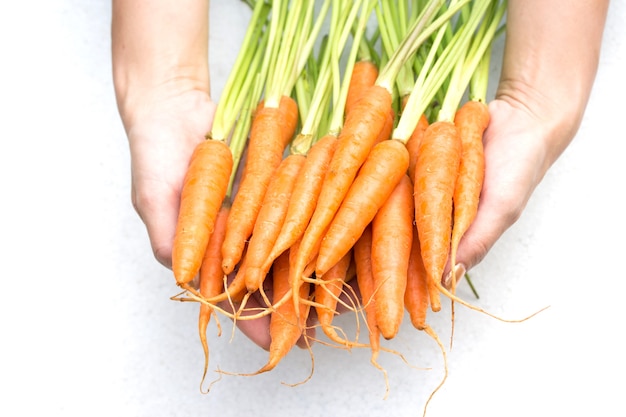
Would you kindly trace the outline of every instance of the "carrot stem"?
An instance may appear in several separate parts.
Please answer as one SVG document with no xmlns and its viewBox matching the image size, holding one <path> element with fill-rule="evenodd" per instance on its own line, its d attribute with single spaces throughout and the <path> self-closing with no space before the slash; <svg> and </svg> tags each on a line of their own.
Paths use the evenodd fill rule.
<svg viewBox="0 0 626 417">
<path fill-rule="evenodd" d="M 471 0 L 460 0 L 454 5 L 450 7 L 436 18 L 433 17 L 441 6 L 443 2 L 438 0 L 429 0 L 427 4 L 411 27 L 408 33 L 382 70 L 376 84 L 387 89 L 391 94 L 397 76 L 401 68 L 425 40 L 429 38 L 439 27 L 452 18 L 452 17 L 462 6 Z"/>
<path fill-rule="evenodd" d="M 361 44 L 369 17 L 375 5 L 375 1 L 369 0 L 360 0 L 361 6 L 360 15 L 355 29 L 353 33 L 353 44 L 348 56 L 346 65 L 344 69 L 345 77 L 343 81 L 338 88 L 338 93 L 333 103 L 333 112 L 328 132 L 336 136 L 343 127 L 344 118 L 345 104 L 348 92 L 349 82 L 357 55 L 361 49 Z M 339 45 L 343 50 L 350 30 L 353 24 L 355 16 L 351 14 L 348 20 L 348 24 L 345 25 L 342 35 L 339 41 Z M 339 70 L 335 67 L 335 76 L 339 78 Z M 357 10 L 358 2 L 353 5 L 353 11 Z"/>
<path fill-rule="evenodd" d="M 454 53 L 457 69 L 449 87 L 446 92 L 438 118 L 440 120 L 453 120 L 460 103 L 475 70 L 492 40 L 506 7 L 506 2 L 501 3 L 492 17 L 487 16 L 489 7 L 496 3 L 494 0 L 475 0 L 467 21 L 460 30 L 461 36 L 456 44 Z M 482 19 L 486 26 L 479 27 Z M 474 32 L 479 28 L 478 33 Z"/>
<path fill-rule="evenodd" d="M 258 66 L 259 52 L 265 50 L 266 36 L 262 33 L 267 23 L 267 19 L 270 9 L 264 2 L 260 1 L 255 6 L 243 41 L 238 55 L 224 87 L 221 98 L 217 106 L 211 131 L 211 138 L 221 140 L 226 140 L 235 123 L 248 91 L 251 77 L 247 76 Z"/>
</svg>

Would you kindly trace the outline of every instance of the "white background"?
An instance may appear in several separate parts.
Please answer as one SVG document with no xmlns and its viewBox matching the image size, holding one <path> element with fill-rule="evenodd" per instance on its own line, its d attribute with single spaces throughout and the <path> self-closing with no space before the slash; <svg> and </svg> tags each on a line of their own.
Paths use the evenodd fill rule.
<svg viewBox="0 0 626 417">
<path fill-rule="evenodd" d="M 171 272 L 153 260 L 144 227 L 130 205 L 128 147 L 114 101 L 110 57 L 110 5 L 108 1 L 39 0 L 4 2 L 0 9 L 0 226 L 2 290 L 0 298 L 0 416 L 217 416 L 268 415 L 421 416 L 423 402 L 440 380 L 443 368 L 440 353 L 433 341 L 413 330 L 407 321 L 390 347 L 403 352 L 412 364 L 432 370 L 413 369 L 392 355 L 383 355 L 380 362 L 389 371 L 390 395 L 385 401 L 383 378 L 369 363 L 368 351 L 345 352 L 315 344 L 315 372 L 310 382 L 294 388 L 281 384 L 300 381 L 309 374 L 310 358 L 306 350 L 294 350 L 273 372 L 253 378 L 225 376 L 207 396 L 198 392 L 203 357 L 197 338 L 197 305 L 169 300 L 177 292 Z M 624 118 L 626 55 L 626 5 L 615 0 L 610 7 L 599 71 L 586 114 L 578 134 L 535 193 L 521 219 L 502 238 L 472 275 L 481 297 L 475 301 L 466 285 L 460 285 L 459 294 L 495 314 L 518 318 L 549 304 L 551 308 L 526 323 L 509 325 L 458 306 L 454 347 L 449 354 L 450 377 L 429 406 L 429 416 L 474 415 L 487 416 L 626 415 L 622 380 L 626 370 L 622 299 L 624 292 L 624 182 L 626 178 Z M 218 96 L 237 52 L 249 12 L 241 1 L 212 1 L 211 68 L 215 100 Z M 210 327 L 211 369 L 250 373 L 265 363 L 266 354 L 237 332 L 231 342 L 229 322 L 222 320 L 226 333 L 219 339 Z M 430 321 L 445 341 L 449 336 L 448 307 Z M 342 316 L 337 322 L 353 330 L 351 316 Z"/>
</svg>

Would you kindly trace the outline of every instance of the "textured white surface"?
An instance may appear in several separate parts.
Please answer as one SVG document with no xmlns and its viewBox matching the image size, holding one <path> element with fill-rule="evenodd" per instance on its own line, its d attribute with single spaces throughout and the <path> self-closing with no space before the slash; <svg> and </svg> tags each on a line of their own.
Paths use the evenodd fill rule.
<svg viewBox="0 0 626 417">
<path fill-rule="evenodd" d="M 175 303 L 168 298 L 177 292 L 171 274 L 153 260 L 144 227 L 130 205 L 128 149 L 114 101 L 110 67 L 110 5 L 108 1 L 42 0 L 26 2 L 4 2 L 0 9 L 0 149 L 0 221 L 2 292 L 0 303 L 0 416 L 216 416 L 269 415 L 420 416 L 423 402 L 442 377 L 441 355 L 433 342 L 406 325 L 389 347 L 403 352 L 412 364 L 433 370 L 412 369 L 392 355 L 382 355 L 381 362 L 389 372 L 390 394 L 385 401 L 382 375 L 370 366 L 367 351 L 343 352 L 315 345 L 315 373 L 308 383 L 294 388 L 281 384 L 301 381 L 310 371 L 309 353 L 296 349 L 273 372 L 253 378 L 224 377 L 207 396 L 199 393 L 198 386 L 203 358 L 196 334 L 196 305 Z M 551 308 L 524 324 L 505 324 L 458 306 L 454 348 L 449 354 L 450 377 L 429 406 L 429 416 L 472 415 L 491 416 L 626 415 L 620 382 L 626 370 L 622 299 L 625 290 L 623 265 L 625 225 L 622 192 L 625 177 L 623 113 L 626 61 L 625 2 L 613 1 L 610 7 L 600 68 L 586 114 L 577 137 L 539 186 L 521 219 L 502 238 L 473 274 L 483 308 L 506 317 L 520 317 L 549 304 Z M 217 99 L 236 54 L 248 14 L 243 2 L 212 1 L 211 58 L 214 95 Z M 228 322 L 222 320 L 226 334 L 219 339 L 211 330 L 211 367 L 249 373 L 263 364 L 267 356 L 238 332 L 230 342 Z M 431 321 L 445 341 L 449 335 L 447 309 Z M 468 287 L 462 284 L 458 294 L 472 299 Z M 343 316 L 339 321 L 351 329 L 351 317 Z"/>
</svg>

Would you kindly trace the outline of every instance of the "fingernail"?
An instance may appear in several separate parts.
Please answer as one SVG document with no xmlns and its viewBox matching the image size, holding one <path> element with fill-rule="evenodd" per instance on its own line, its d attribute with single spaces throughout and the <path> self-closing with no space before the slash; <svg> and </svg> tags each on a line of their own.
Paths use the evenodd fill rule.
<svg viewBox="0 0 626 417">
<path fill-rule="evenodd" d="M 450 288 L 452 283 L 453 274 L 454 272 L 454 282 L 458 283 L 461 278 L 463 277 L 466 272 L 466 267 L 462 264 L 458 264 L 445 276 L 443 284 L 446 288 Z"/>
</svg>

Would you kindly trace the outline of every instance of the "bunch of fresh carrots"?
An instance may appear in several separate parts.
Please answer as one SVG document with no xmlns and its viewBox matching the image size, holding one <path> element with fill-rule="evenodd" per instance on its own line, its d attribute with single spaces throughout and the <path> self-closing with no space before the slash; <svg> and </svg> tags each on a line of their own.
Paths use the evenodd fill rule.
<svg viewBox="0 0 626 417">
<path fill-rule="evenodd" d="M 427 311 L 440 312 L 442 294 L 452 301 L 480 310 L 455 295 L 456 282 L 443 286 L 442 275 L 447 263 L 454 269 L 458 244 L 477 213 L 485 166 L 481 139 L 489 121 L 487 90 L 491 44 L 504 27 L 505 0 L 417 0 L 409 2 L 349 1 L 259 0 L 248 2 L 253 12 L 239 55 L 220 99 L 212 129 L 192 156 L 183 189 L 172 260 L 175 279 L 184 292 L 173 299 L 200 303 L 199 331 L 205 354 L 205 376 L 208 364 L 207 327 L 211 316 L 223 315 L 235 321 L 252 320 L 269 315 L 271 342 L 268 361 L 256 373 L 272 370 L 301 338 L 308 340 L 307 322 L 314 314 L 321 329 L 333 344 L 343 348 L 366 347 L 372 350 L 371 362 L 378 367 L 381 337 L 389 341 L 397 335 L 405 312 L 416 329 L 425 331 L 446 352 L 437 335 L 427 322 Z M 369 337 L 368 344 L 348 337 L 332 321 L 341 309 L 364 315 Z"/>
</svg>

